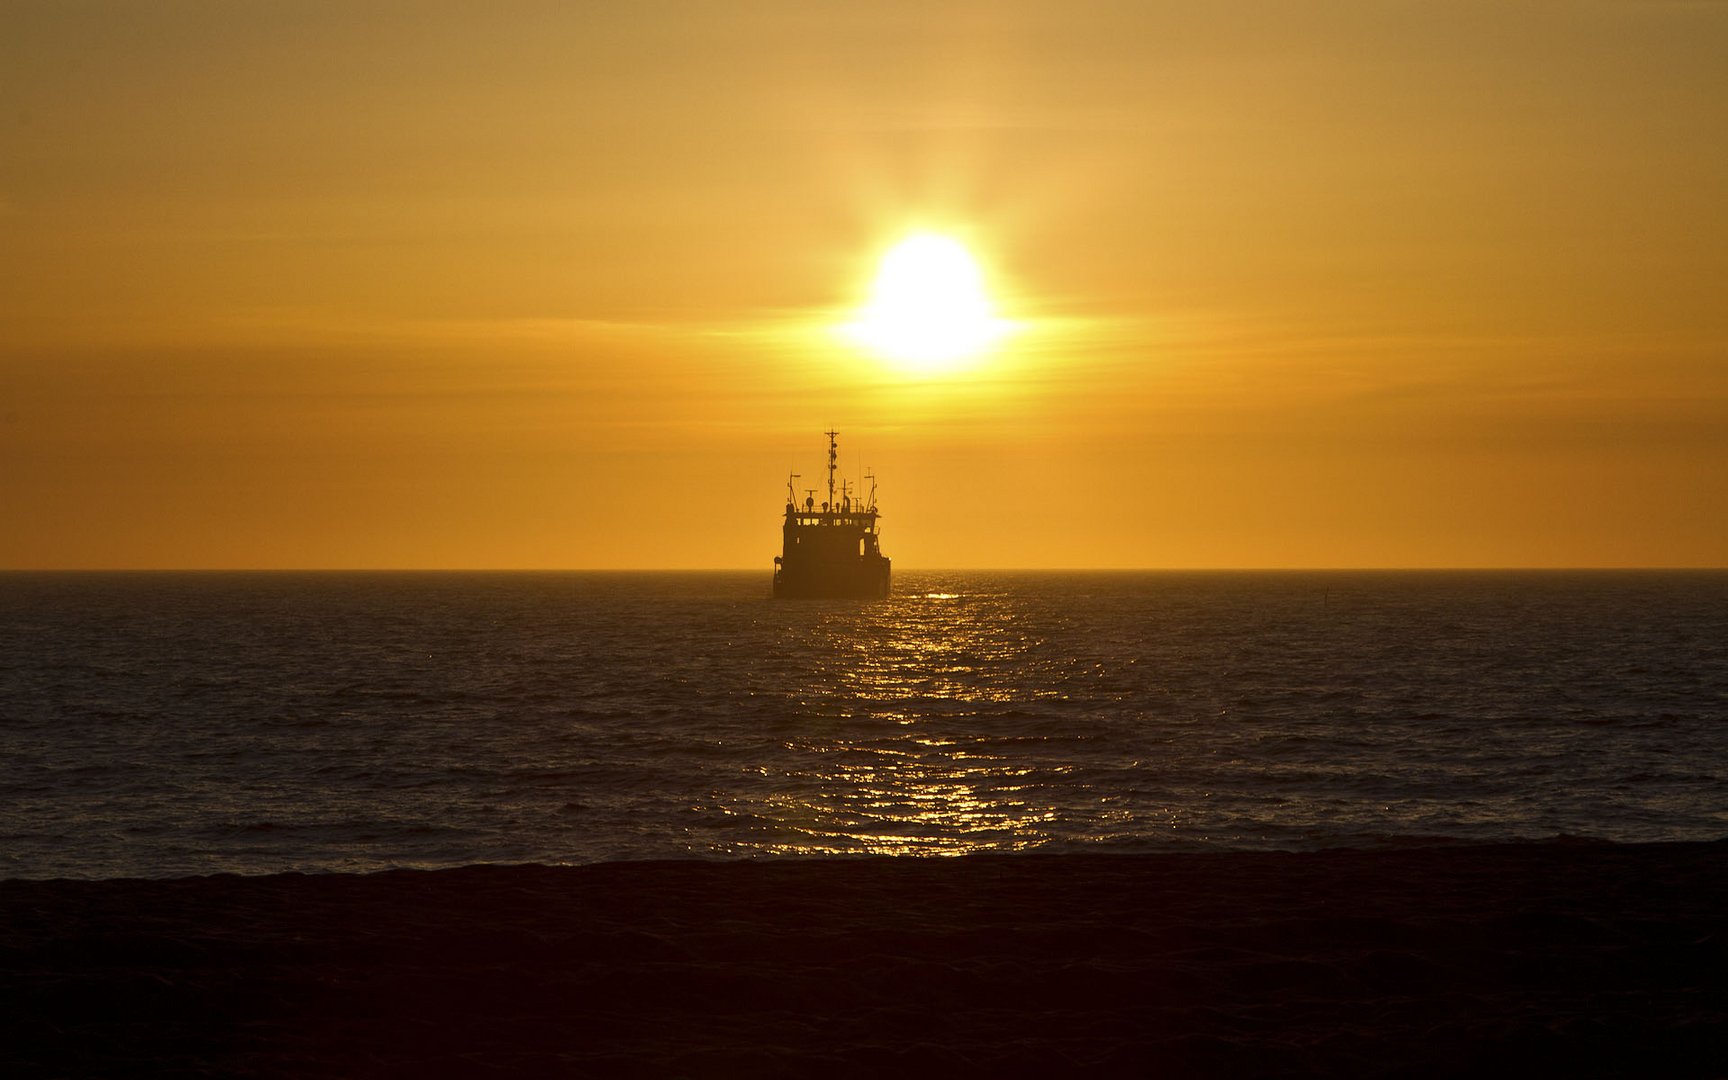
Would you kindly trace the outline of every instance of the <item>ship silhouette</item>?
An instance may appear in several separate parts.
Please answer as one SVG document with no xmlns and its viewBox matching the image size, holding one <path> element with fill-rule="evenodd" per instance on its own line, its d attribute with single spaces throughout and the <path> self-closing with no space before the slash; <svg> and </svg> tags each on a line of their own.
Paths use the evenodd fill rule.
<svg viewBox="0 0 1728 1080">
<path fill-rule="evenodd" d="M 817 507 L 814 489 L 808 489 L 801 508 L 792 481 L 799 477 L 795 472 L 788 477 L 782 554 L 774 558 L 773 597 L 792 599 L 886 599 L 890 585 L 890 560 L 880 552 L 874 475 L 865 475 L 870 484 L 868 498 L 854 499 L 850 481 L 843 481 L 836 492 L 837 430 L 825 431 L 829 440 L 827 473 L 827 500 Z"/>
</svg>

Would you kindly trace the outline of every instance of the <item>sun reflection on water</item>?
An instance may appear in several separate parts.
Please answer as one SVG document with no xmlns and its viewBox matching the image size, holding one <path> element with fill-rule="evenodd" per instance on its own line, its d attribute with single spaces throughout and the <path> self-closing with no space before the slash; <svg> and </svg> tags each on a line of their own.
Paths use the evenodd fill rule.
<svg viewBox="0 0 1728 1080">
<path fill-rule="evenodd" d="M 805 745 L 798 747 L 818 761 L 815 767 L 782 777 L 786 789 L 771 795 L 757 812 L 793 837 L 765 844 L 765 850 L 783 853 L 955 854 L 988 848 L 1008 850 L 1038 845 L 1049 837 L 1039 824 L 1055 819 L 1055 810 L 1028 802 L 1022 780 L 1030 771 L 994 757 L 948 752 L 937 746 L 908 752 L 891 746 Z M 819 760 L 827 754 L 843 758 L 830 764 Z"/>
<path fill-rule="evenodd" d="M 746 845 L 751 850 L 780 854 L 949 854 L 1034 847 L 1047 842 L 1060 809 L 1043 798 L 1044 783 L 1071 766 L 1040 762 L 1039 743 L 1064 736 L 1044 733 L 1025 708 L 1060 695 L 1054 680 L 1039 678 L 1043 638 L 1006 606 L 991 597 L 936 590 L 875 605 L 787 609 L 786 633 L 804 644 L 798 653 L 812 658 L 813 670 L 792 673 L 795 732 L 783 741 L 782 766 L 751 805 L 731 808 L 760 825 L 759 837 Z"/>
</svg>

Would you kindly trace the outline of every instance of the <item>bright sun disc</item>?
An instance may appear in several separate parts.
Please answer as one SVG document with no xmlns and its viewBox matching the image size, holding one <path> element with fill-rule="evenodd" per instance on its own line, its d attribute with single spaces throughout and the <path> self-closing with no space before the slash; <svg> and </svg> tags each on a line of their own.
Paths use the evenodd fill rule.
<svg viewBox="0 0 1728 1080">
<path fill-rule="evenodd" d="M 918 234 L 901 241 L 884 255 L 860 320 L 847 328 L 850 337 L 884 358 L 911 370 L 930 372 L 948 370 L 986 351 L 1005 331 L 1005 324 L 995 317 L 978 264 L 960 243 L 942 235 Z"/>
</svg>

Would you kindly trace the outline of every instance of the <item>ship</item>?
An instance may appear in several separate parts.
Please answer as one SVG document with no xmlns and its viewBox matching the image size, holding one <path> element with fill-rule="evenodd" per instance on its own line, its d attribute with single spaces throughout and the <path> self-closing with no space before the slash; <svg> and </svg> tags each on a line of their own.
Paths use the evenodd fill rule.
<svg viewBox="0 0 1728 1080">
<path fill-rule="evenodd" d="M 827 500 L 817 506 L 815 489 L 808 489 L 802 506 L 797 502 L 796 473 L 788 475 L 782 554 L 774 558 L 773 597 L 790 599 L 882 599 L 888 596 L 890 584 L 890 560 L 880 552 L 875 476 L 866 474 L 870 487 L 867 498 L 854 498 L 850 481 L 837 482 L 837 430 L 828 432 Z"/>
</svg>

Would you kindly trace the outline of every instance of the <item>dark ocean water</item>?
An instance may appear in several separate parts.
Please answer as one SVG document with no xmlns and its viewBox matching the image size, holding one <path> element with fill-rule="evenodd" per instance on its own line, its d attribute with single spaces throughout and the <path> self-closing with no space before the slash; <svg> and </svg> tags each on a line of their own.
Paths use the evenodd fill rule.
<svg viewBox="0 0 1728 1080">
<path fill-rule="evenodd" d="M 1448 573 L 901 573 L 887 603 L 770 602 L 766 574 L 0 574 L 0 877 L 108 877 L 802 853 L 929 853 L 1024 849 L 1288 848 L 1578 836 L 1627 842 L 1728 836 L 1728 572 Z"/>
</svg>

